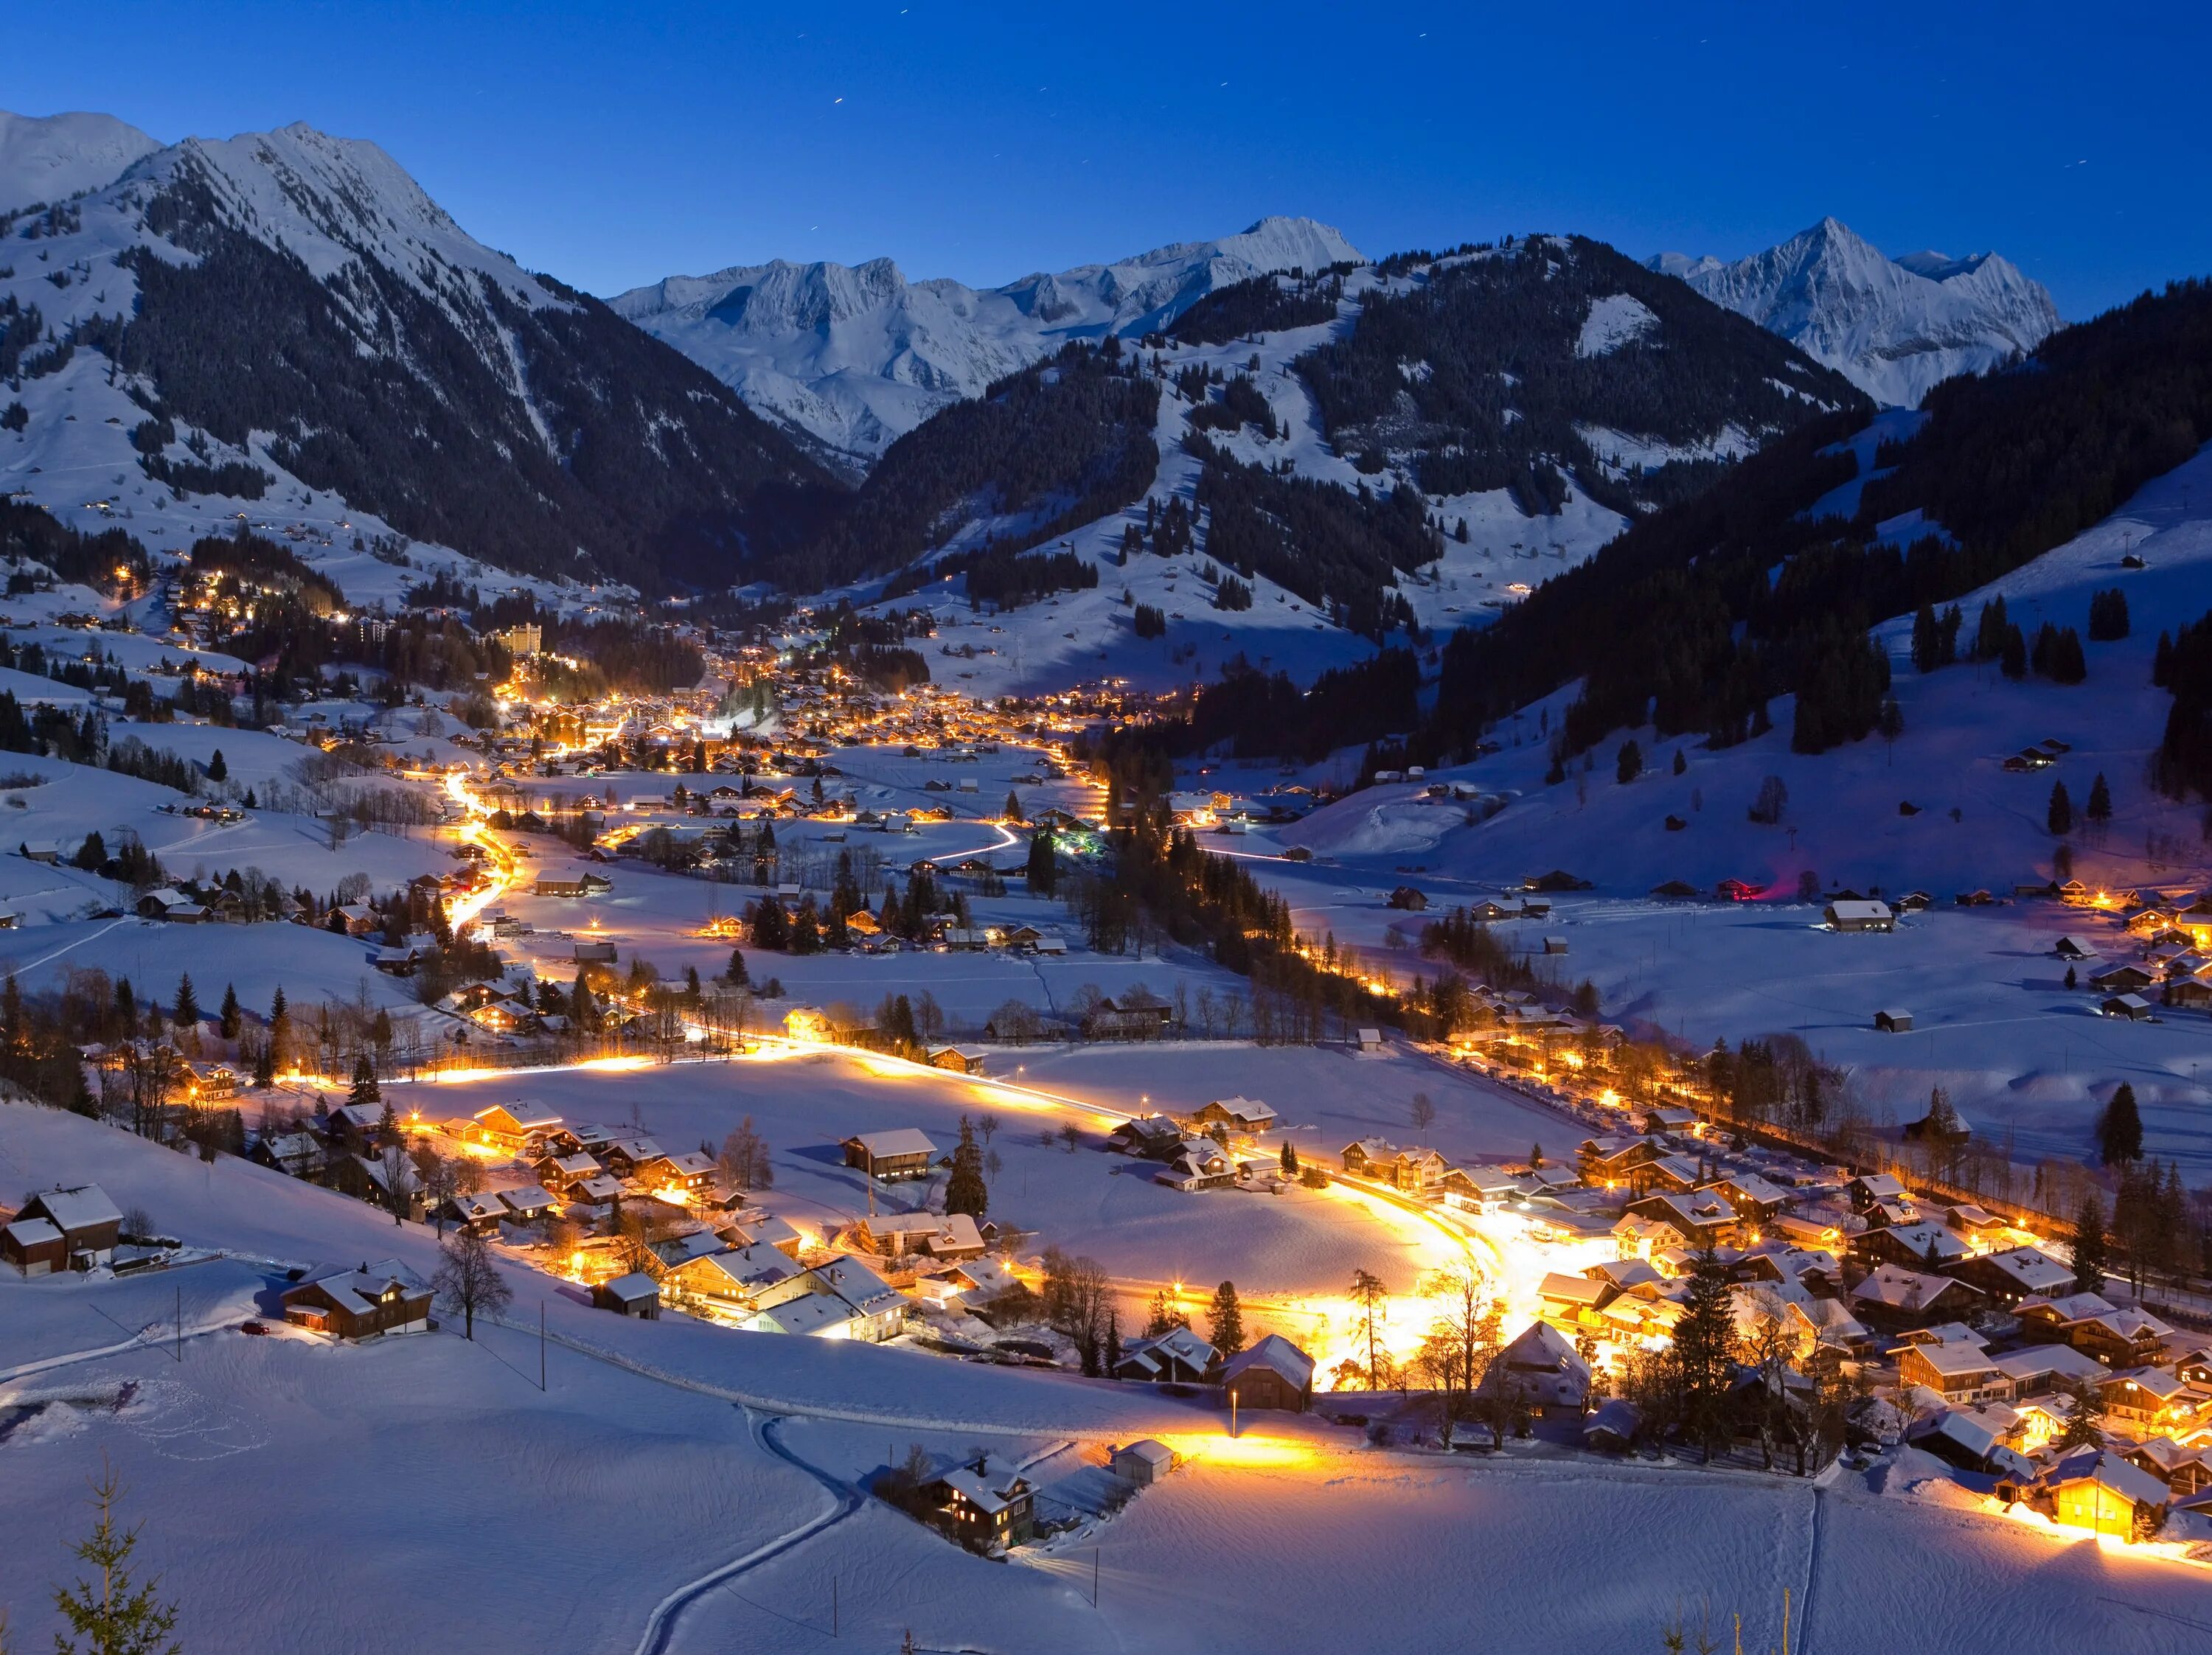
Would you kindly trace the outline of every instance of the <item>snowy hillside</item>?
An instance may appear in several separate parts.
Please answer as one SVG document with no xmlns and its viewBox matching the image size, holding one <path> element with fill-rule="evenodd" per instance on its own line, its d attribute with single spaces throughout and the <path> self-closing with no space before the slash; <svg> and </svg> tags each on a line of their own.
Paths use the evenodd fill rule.
<svg viewBox="0 0 2212 1655">
<path fill-rule="evenodd" d="M 161 147 L 155 139 L 112 116 L 82 112 L 32 118 L 0 111 L 0 213 L 12 212 L 36 203 L 52 203 L 113 182 L 132 163 Z"/>
<path fill-rule="evenodd" d="M 672 562 L 709 563 L 731 573 L 747 541 L 747 511 L 762 488 L 826 481 L 781 434 L 678 355 L 644 339 L 594 301 L 527 272 L 466 234 L 381 149 L 297 126 L 222 141 L 194 139 L 137 156 L 118 178 L 78 199 L 7 223 L 0 269 L 1 368 L 25 412 L 0 438 L 0 480 L 78 525 L 131 513 L 135 531 L 182 538 L 239 512 L 337 550 L 367 551 L 379 536 L 439 543 L 524 573 L 659 584 Z M 99 146 L 48 136 L 25 153 L 81 155 L 80 176 Z"/>
<path fill-rule="evenodd" d="M 931 414 L 1049 353 L 1066 340 L 1158 329 L 1205 294 L 1264 272 L 1361 262 L 1361 255 L 1334 229 L 1304 218 L 1266 217 L 1240 234 L 1167 246 L 1115 262 L 1028 276 L 996 288 L 978 290 L 946 278 L 910 282 L 889 258 L 854 266 L 777 261 L 694 277 L 676 276 L 613 298 L 612 308 L 706 367 L 758 409 L 805 432 L 863 468 Z"/>
<path fill-rule="evenodd" d="M 1882 403 L 1916 407 L 1930 385 L 1957 373 L 1982 372 L 2033 348 L 2061 324 L 2046 289 L 1995 252 L 1956 258 L 1929 251 L 1890 258 L 1832 217 L 1766 252 L 1733 263 L 1663 252 L 1648 261 L 1653 269 L 1678 276 L 1708 298 L 1762 324 L 1840 372 Z"/>
</svg>

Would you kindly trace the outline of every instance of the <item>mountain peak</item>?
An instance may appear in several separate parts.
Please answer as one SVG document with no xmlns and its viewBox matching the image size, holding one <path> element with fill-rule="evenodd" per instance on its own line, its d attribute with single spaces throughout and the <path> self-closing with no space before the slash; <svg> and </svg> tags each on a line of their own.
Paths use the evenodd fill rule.
<svg viewBox="0 0 2212 1655">
<path fill-rule="evenodd" d="M 1987 252 L 1960 259 L 1929 251 L 1892 260 L 1832 215 L 1772 248 L 1732 263 L 1663 253 L 1648 261 L 1651 268 L 1677 276 L 1711 300 L 1790 340 L 1885 403 L 1911 407 L 1937 382 L 1956 373 L 1982 372 L 2033 348 L 2060 324 L 2048 292 L 1999 256 Z"/>
</svg>

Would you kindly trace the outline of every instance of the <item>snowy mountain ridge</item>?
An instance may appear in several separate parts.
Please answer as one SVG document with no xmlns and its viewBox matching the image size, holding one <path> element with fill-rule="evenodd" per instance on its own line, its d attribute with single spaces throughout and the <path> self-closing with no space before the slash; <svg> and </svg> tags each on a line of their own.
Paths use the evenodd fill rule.
<svg viewBox="0 0 2212 1655">
<path fill-rule="evenodd" d="M 52 203 L 113 182 L 129 165 L 162 147 L 154 138 L 112 116 L 87 112 L 70 112 L 46 117 L 27 117 L 0 111 L 0 213 L 14 212 L 35 203 Z"/>
<path fill-rule="evenodd" d="M 1364 262 L 1340 231 L 1305 218 L 1267 217 L 1234 236 L 1171 245 L 1124 259 L 1027 276 L 994 289 L 976 289 L 947 278 L 910 282 L 888 258 L 849 266 L 826 262 L 737 266 L 703 276 L 673 276 L 612 298 L 611 308 L 697 361 L 759 410 L 797 427 L 863 468 L 930 415 L 1048 354 L 1064 342 L 1161 327 L 1206 294 L 1265 272 Z"/>
<path fill-rule="evenodd" d="M 1659 253 L 1647 261 L 1651 269 L 1681 278 L 1703 295 L 1760 324 L 1847 376 L 1879 401 L 1916 407 L 1930 386 L 1957 373 L 1984 372 L 2033 348 L 2061 325 L 2049 292 L 1995 252 L 1956 258 L 1929 250 L 1891 259 L 1832 216 L 1772 248 L 1734 263 L 1676 253 Z"/>
</svg>

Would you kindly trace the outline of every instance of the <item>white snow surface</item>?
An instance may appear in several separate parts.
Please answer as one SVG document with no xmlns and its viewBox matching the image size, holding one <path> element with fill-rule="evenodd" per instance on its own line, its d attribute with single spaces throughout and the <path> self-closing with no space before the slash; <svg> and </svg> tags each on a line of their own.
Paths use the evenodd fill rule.
<svg viewBox="0 0 2212 1655">
<path fill-rule="evenodd" d="M 1708 298 L 1760 324 L 1848 377 L 1881 403 L 1916 407 L 1934 384 L 1960 373 L 1981 373 L 2036 346 L 2061 324 L 2048 291 L 1995 252 L 1957 258 L 1927 251 L 1891 260 L 1832 216 L 1772 248 L 1734 263 L 1664 252 L 1648 261 L 1651 268 L 1678 276 Z"/>
<path fill-rule="evenodd" d="M 1644 336 L 1660 324 L 1658 317 L 1632 294 L 1615 294 L 1594 299 L 1576 343 L 1575 355 L 1583 360 L 1607 355 Z"/>
<path fill-rule="evenodd" d="M 69 112 L 44 117 L 22 116 L 0 110 L 0 213 L 40 203 L 53 203 L 112 182 L 130 165 L 161 147 L 157 140 L 113 117 L 94 112 Z"/>
<path fill-rule="evenodd" d="M 703 276 L 672 276 L 612 298 L 612 307 L 721 378 L 761 413 L 797 427 L 862 467 L 872 463 L 891 442 L 934 413 L 1056 349 L 1062 342 L 1160 328 L 1209 291 L 1270 271 L 1360 261 L 1361 256 L 1337 230 L 1304 218 L 1265 217 L 1239 234 L 1170 246 L 1116 261 L 1027 276 L 995 288 L 979 290 L 947 278 L 910 282 L 889 258 L 850 266 L 825 262 L 736 266 Z"/>
</svg>

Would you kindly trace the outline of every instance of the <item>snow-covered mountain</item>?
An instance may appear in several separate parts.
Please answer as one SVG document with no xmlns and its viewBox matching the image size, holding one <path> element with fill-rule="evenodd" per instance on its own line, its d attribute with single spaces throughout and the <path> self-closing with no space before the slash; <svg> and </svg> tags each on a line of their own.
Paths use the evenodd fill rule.
<svg viewBox="0 0 2212 1655">
<path fill-rule="evenodd" d="M 1930 250 L 1892 259 L 1832 216 L 1777 246 L 1735 263 L 1663 252 L 1647 261 L 1653 269 L 1680 277 L 1705 296 L 1760 324 L 1843 373 L 1882 403 L 1916 407 L 1930 385 L 1957 373 L 1981 372 L 2033 349 L 2061 324 L 2046 289 L 1994 252 L 1956 259 Z"/>
<path fill-rule="evenodd" d="M 24 421 L 0 437 L 0 478 L 65 515 L 189 512 L 203 522 L 275 494 L 287 512 L 329 495 L 337 521 L 373 514 L 398 532 L 521 572 L 654 583 L 674 570 L 726 580 L 763 534 L 750 509 L 764 490 L 829 481 L 785 436 L 693 364 L 555 280 L 529 273 L 469 235 L 381 149 L 295 124 L 274 131 L 149 149 L 89 193 L 0 225 L 0 379 L 15 379 Z M 26 161 L 0 180 L 91 179 L 143 136 L 74 116 L 65 124 L 15 122 Z"/>
<path fill-rule="evenodd" d="M 1108 264 L 1028 276 L 994 289 L 978 290 L 947 278 L 910 282 L 887 258 L 854 265 L 775 262 L 695 277 L 676 276 L 613 298 L 612 308 L 699 363 L 758 409 L 800 429 L 860 466 L 872 464 L 891 442 L 934 413 L 1048 354 L 1066 340 L 1160 328 L 1206 293 L 1265 272 L 1361 263 L 1361 254 L 1337 230 L 1304 218 L 1267 217 L 1238 235 L 1174 245 Z"/>
<path fill-rule="evenodd" d="M 0 111 L 0 213 L 14 211 L 33 204 L 54 203 L 112 182 L 133 162 L 161 148 L 156 140 L 113 117 L 100 113 L 72 112 L 46 117 L 25 117 Z"/>
</svg>

